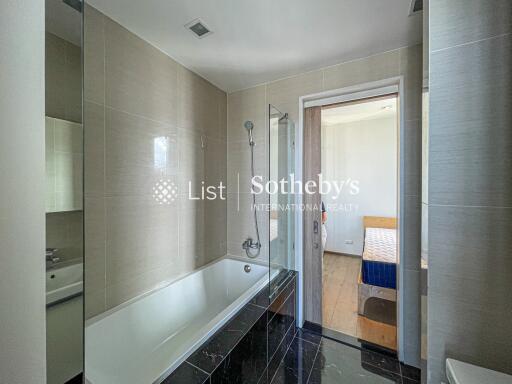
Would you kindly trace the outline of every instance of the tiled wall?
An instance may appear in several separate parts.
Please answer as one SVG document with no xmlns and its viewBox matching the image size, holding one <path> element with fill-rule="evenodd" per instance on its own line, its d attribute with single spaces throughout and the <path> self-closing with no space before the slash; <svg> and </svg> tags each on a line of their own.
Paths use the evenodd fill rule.
<svg viewBox="0 0 512 384">
<path fill-rule="evenodd" d="M 163 282 L 195 269 L 226 254 L 226 201 L 192 201 L 188 199 L 188 180 L 192 181 L 195 189 L 204 180 L 207 185 L 226 181 L 226 94 L 90 6 L 85 6 L 85 232 L 86 316 L 90 317 L 151 289 Z M 154 197 L 153 189 L 162 180 L 175 184 L 177 196 L 168 204 L 160 204 Z"/>
<path fill-rule="evenodd" d="M 242 185 L 246 180 L 248 189 L 250 152 L 247 143 L 247 134 L 243 127 L 244 120 L 252 120 L 255 124 L 254 132 L 256 144 L 256 173 L 267 175 L 268 159 L 267 124 L 267 104 L 271 103 L 283 112 L 287 112 L 294 121 L 298 124 L 300 96 L 388 78 L 403 75 L 405 82 L 405 162 L 405 167 L 402 171 L 405 176 L 405 223 L 404 254 L 405 272 L 402 283 L 405 294 L 403 305 L 405 314 L 405 322 L 402 326 L 405 337 L 405 362 L 411 365 L 419 365 L 420 347 L 420 238 L 421 214 L 420 210 L 421 198 L 421 96 L 422 74 L 422 45 L 416 45 L 379 54 L 358 60 L 348 62 L 228 94 L 228 192 L 228 229 L 227 238 L 229 255 L 245 256 L 241 248 L 242 241 L 249 235 L 254 236 L 252 216 L 248 210 L 250 199 L 249 194 L 242 194 L 239 211 L 236 190 L 238 173 Z M 268 232 L 268 214 L 259 211 L 259 217 L 264 237 Z M 261 258 L 268 261 L 268 249 L 263 249 Z M 263 244 L 268 245 L 268 239 L 263 237 Z"/>
<path fill-rule="evenodd" d="M 46 32 L 45 37 L 45 75 L 46 79 L 45 86 L 45 112 L 47 116 L 69 121 L 78 122 L 82 122 L 82 79 L 81 48 L 53 34 Z"/>
<path fill-rule="evenodd" d="M 512 310 L 510 295 L 512 288 L 512 156 L 512 114 L 510 109 L 512 97 L 512 3 L 508 0 L 475 0 L 470 2 L 462 0 L 430 0 L 430 80 L 429 201 L 428 215 L 429 225 L 428 354 L 428 383 L 438 383 L 444 379 L 445 358 L 451 357 L 511 374 L 512 332 L 509 321 Z"/>
<path fill-rule="evenodd" d="M 83 215 L 81 211 L 82 192 L 81 175 L 82 164 L 81 153 L 81 127 L 78 147 L 75 139 L 73 148 L 74 154 L 64 152 L 63 148 L 71 139 L 62 135 L 70 132 L 67 121 L 82 123 L 82 81 L 81 48 L 57 36 L 47 32 L 45 38 L 45 113 L 48 117 L 46 127 L 46 208 L 47 212 L 57 211 L 46 215 L 46 247 L 59 248 L 57 256 L 62 260 L 81 258 L 83 254 L 83 234 L 82 227 Z M 62 180 L 67 179 L 72 180 L 72 169 L 66 165 L 75 164 L 75 177 L 73 181 L 76 198 L 74 202 L 68 200 L 71 194 L 65 192 L 65 186 L 55 184 L 58 173 L 63 176 Z M 51 156 L 52 151 L 58 151 L 59 155 Z M 53 195 L 53 202 L 48 201 Z M 71 210 L 74 212 L 57 212 Z"/>
</svg>

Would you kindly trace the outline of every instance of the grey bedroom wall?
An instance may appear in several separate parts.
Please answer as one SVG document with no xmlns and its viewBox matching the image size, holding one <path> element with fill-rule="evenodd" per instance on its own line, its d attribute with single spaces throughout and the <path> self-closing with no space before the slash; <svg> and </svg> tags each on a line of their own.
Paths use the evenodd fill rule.
<svg viewBox="0 0 512 384">
<path fill-rule="evenodd" d="M 0 173 L 1 177 L 0 190 L 0 303 L 1 310 L 0 331 L 0 382 L 35 384 L 46 383 L 45 308 L 45 273 L 44 250 L 45 244 L 44 153 L 45 149 L 44 102 L 44 11 L 45 2 L 41 0 L 18 0 L 14 1 L 2 1 L 0 5 L 0 67 L 2 71 L 0 78 Z"/>
<path fill-rule="evenodd" d="M 86 318 L 113 307 L 226 254 L 226 201 L 218 199 L 213 201 L 192 201 L 188 199 L 188 181 L 193 182 L 195 188 L 204 180 L 206 184 L 226 183 L 226 94 L 134 34 L 90 6 L 86 6 L 84 26 L 85 92 L 84 151 L 85 177 L 85 294 Z M 153 187 L 161 180 L 169 180 L 178 188 L 176 199 L 168 204 L 160 204 L 153 197 Z"/>
<path fill-rule="evenodd" d="M 445 378 L 445 358 L 451 357 L 493 369 L 512 373 L 512 330 L 510 326 L 512 279 L 512 110 L 512 3 L 508 0 L 450 0 L 430 0 L 430 124 L 429 147 L 429 272 L 428 313 L 428 383 L 438 383 Z"/>
</svg>

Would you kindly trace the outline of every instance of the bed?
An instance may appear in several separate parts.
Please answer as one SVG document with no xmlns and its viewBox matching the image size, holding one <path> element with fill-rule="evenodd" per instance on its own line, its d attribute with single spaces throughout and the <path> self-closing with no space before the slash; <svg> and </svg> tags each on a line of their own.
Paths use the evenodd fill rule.
<svg viewBox="0 0 512 384">
<path fill-rule="evenodd" d="M 358 281 L 358 314 L 364 315 L 365 303 L 372 297 L 396 302 L 397 244 L 397 223 L 396 218 L 369 216 L 363 216 L 364 240 L 361 268 Z"/>
</svg>

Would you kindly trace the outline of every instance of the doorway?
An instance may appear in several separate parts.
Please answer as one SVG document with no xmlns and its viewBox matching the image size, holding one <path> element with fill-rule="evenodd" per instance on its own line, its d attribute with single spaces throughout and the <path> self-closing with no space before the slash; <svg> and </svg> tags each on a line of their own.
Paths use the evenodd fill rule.
<svg viewBox="0 0 512 384">
<path fill-rule="evenodd" d="M 320 184 L 331 183 L 331 189 L 311 196 L 303 195 L 304 206 L 311 205 L 320 208 L 302 212 L 304 316 L 306 325 L 321 326 L 324 331 L 355 343 L 372 344 L 394 352 L 399 352 L 399 332 L 400 316 L 398 282 L 400 274 L 399 253 L 400 221 L 400 192 L 402 188 L 400 173 L 400 109 L 398 85 L 371 90 L 356 90 L 351 93 L 328 96 L 312 95 L 309 100 L 302 100 L 303 114 L 304 159 L 301 180 L 315 180 Z M 323 224 L 320 231 L 316 231 L 317 222 Z M 321 232 L 327 232 L 326 240 Z"/>
<path fill-rule="evenodd" d="M 322 323 L 323 327 L 396 351 L 397 347 L 396 316 L 396 295 L 397 231 L 396 220 L 398 212 L 398 129 L 397 98 L 396 94 L 324 106 L 321 110 L 321 172 L 324 180 L 332 186 L 329 192 L 322 194 L 323 212 L 322 225 L 325 238 L 322 243 L 323 253 L 322 288 L 323 293 L 322 308 Z"/>
</svg>

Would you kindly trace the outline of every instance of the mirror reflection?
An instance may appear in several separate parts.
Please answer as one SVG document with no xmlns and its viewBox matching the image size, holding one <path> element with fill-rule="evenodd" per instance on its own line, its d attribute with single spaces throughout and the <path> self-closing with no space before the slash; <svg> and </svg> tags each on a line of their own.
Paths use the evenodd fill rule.
<svg viewBox="0 0 512 384">
<path fill-rule="evenodd" d="M 46 0 L 45 63 L 45 107 L 46 207 L 46 321 L 47 384 L 56 384 L 81 382 L 83 367 L 83 165 L 82 90 L 82 56 L 81 39 L 82 19 L 79 2 L 73 2 L 57 0 Z"/>
</svg>

